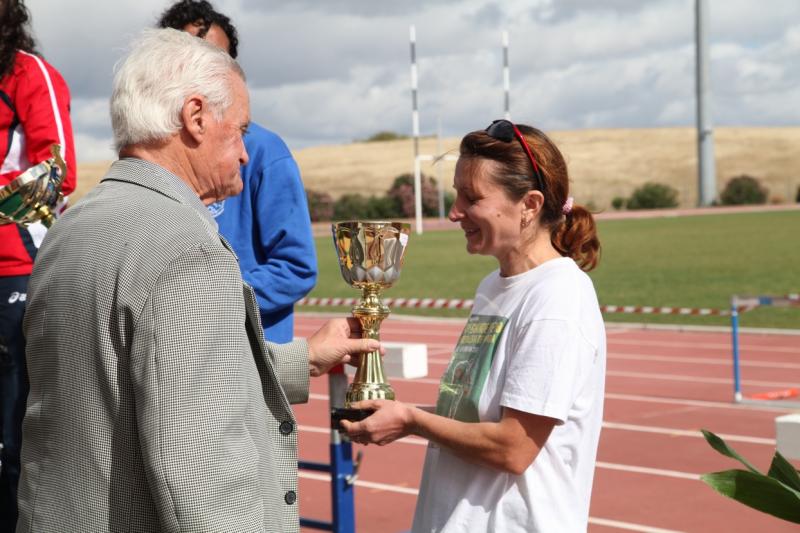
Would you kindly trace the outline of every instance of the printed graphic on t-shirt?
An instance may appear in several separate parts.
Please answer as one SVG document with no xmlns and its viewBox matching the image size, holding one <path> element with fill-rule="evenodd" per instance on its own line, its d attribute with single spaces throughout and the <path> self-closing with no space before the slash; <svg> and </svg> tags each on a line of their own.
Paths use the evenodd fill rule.
<svg viewBox="0 0 800 533">
<path fill-rule="evenodd" d="M 436 414 L 465 422 L 479 422 L 478 405 L 497 347 L 498 340 L 508 320 L 505 316 L 472 315 L 468 321 L 459 339 L 449 366 L 441 380 L 436 409 Z"/>
</svg>

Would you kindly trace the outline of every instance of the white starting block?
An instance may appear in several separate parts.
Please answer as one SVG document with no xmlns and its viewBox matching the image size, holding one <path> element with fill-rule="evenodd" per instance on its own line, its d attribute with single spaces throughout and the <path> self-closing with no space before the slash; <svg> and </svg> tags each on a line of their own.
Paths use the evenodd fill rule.
<svg viewBox="0 0 800 533">
<path fill-rule="evenodd" d="M 777 417 L 775 420 L 776 424 L 776 445 L 777 449 L 784 457 L 794 459 L 800 459 L 800 413 L 792 413 Z"/>
<path fill-rule="evenodd" d="M 383 364 L 386 377 L 390 379 L 394 378 L 413 379 L 426 377 L 428 373 L 427 354 L 427 345 L 423 343 L 412 343 L 381 341 L 382 346 L 385 348 L 385 354 L 383 358 Z M 356 371 L 356 367 L 349 365 L 345 365 L 348 374 L 352 376 Z"/>
</svg>

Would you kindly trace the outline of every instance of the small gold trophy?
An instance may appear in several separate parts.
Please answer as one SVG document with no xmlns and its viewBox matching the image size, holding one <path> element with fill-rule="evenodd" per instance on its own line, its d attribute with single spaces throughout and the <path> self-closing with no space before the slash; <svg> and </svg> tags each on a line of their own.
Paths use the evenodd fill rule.
<svg viewBox="0 0 800 533">
<path fill-rule="evenodd" d="M 410 232 L 410 224 L 384 221 L 348 221 L 336 223 L 332 226 L 334 242 L 342 275 L 348 284 L 362 291 L 360 300 L 352 309 L 352 315 L 359 320 L 362 330 L 362 338 L 379 339 L 380 324 L 390 313 L 389 309 L 380 299 L 381 291 L 391 286 L 399 277 Z M 353 403 L 361 400 L 378 399 L 395 400 L 395 393 L 385 378 L 382 361 L 379 351 L 361 354 L 361 361 L 355 376 L 346 393 L 344 408 L 333 409 L 333 419 L 338 427 L 338 420 L 361 420 L 371 414 L 372 410 L 351 409 Z"/>
<path fill-rule="evenodd" d="M 61 186 L 66 173 L 66 165 L 61 155 L 61 146 L 55 143 L 51 148 L 52 157 L 28 169 L 4 186 L 0 187 L 0 224 L 16 223 L 24 226 L 39 221 L 49 228 L 55 220 L 53 209 L 63 197 L 61 191 Z"/>
</svg>

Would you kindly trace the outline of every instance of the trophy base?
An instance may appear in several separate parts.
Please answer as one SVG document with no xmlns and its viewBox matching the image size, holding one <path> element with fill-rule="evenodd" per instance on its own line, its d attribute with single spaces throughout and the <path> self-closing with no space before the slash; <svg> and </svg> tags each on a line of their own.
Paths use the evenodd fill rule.
<svg viewBox="0 0 800 533">
<path fill-rule="evenodd" d="M 354 381 L 349 387 L 345 395 L 345 405 L 350 405 L 356 402 L 368 400 L 395 400 L 395 394 L 393 389 L 387 382 L 378 382 L 362 383 Z"/>
<path fill-rule="evenodd" d="M 331 409 L 331 429 L 341 430 L 340 420 L 359 421 L 363 420 L 375 412 L 373 409 L 336 408 Z"/>
</svg>

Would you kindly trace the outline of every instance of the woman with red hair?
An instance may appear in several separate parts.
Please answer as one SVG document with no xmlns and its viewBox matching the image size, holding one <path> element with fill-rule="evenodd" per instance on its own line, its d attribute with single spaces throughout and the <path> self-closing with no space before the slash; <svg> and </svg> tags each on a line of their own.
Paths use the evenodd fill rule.
<svg viewBox="0 0 800 533">
<path fill-rule="evenodd" d="M 428 409 L 391 401 L 365 401 L 352 407 L 377 410 L 362 422 L 341 422 L 354 442 L 385 444 L 412 433 L 429 440 L 412 532 L 579 532 L 587 529 L 590 496 L 602 418 L 606 352 L 605 330 L 593 284 L 585 272 L 595 268 L 600 252 L 593 215 L 570 198 L 566 162 L 557 147 L 541 130 L 499 119 L 484 130 L 472 132 L 463 138 L 454 178 L 456 199 L 448 217 L 463 228 L 468 253 L 495 256 L 499 267 L 479 284 L 472 312 L 441 381 L 436 407 Z"/>
</svg>

